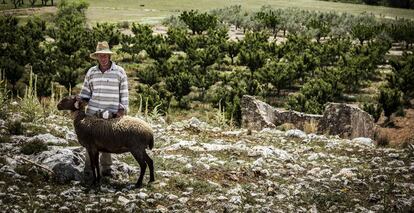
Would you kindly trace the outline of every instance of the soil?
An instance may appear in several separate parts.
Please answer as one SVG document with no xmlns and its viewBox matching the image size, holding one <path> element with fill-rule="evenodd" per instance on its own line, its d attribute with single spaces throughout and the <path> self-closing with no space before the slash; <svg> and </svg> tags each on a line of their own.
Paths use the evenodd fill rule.
<svg viewBox="0 0 414 213">
<path fill-rule="evenodd" d="M 391 118 L 391 120 L 394 125 L 391 127 L 381 127 L 379 132 L 389 138 L 390 144 L 392 146 L 402 146 L 406 143 L 409 143 L 414 144 L 414 109 L 410 108 L 411 109 L 406 109 L 404 110 L 405 114 L 405 116 L 401 117 L 395 117 Z M 380 125 L 383 123 L 377 123 Z"/>
<path fill-rule="evenodd" d="M 50 6 L 46 7 L 39 7 L 31 8 L 13 9 L 0 11 L 0 14 L 5 15 L 25 16 L 27 16 L 36 14 L 55 13 L 57 12 L 57 7 L 53 6 Z"/>
</svg>

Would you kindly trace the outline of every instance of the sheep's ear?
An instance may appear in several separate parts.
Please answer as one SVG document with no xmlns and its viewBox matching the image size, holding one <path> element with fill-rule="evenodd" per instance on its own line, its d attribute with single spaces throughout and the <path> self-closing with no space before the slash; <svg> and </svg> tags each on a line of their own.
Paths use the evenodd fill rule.
<svg viewBox="0 0 414 213">
<path fill-rule="evenodd" d="M 75 109 L 79 109 L 79 101 L 76 101 L 74 104 Z"/>
</svg>

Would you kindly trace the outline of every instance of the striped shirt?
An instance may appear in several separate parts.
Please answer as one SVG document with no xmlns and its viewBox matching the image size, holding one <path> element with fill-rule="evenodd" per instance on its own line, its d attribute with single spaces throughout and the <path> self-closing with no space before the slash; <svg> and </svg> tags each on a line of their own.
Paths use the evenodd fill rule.
<svg viewBox="0 0 414 213">
<path fill-rule="evenodd" d="M 112 62 L 111 68 L 103 73 L 101 71 L 98 65 L 93 67 L 89 69 L 86 75 L 80 95 L 81 99 L 89 99 L 89 101 L 86 113 L 89 115 L 96 115 L 101 112 L 108 110 L 109 112 L 116 113 L 119 108 L 123 108 L 126 112 L 128 108 L 128 87 L 127 76 L 123 68 L 119 66 Z"/>
</svg>

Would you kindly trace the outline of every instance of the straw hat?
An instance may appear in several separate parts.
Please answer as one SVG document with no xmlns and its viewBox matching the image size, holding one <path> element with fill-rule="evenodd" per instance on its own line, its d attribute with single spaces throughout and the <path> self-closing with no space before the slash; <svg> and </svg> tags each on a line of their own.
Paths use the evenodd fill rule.
<svg viewBox="0 0 414 213">
<path fill-rule="evenodd" d="M 108 43 L 109 42 L 104 41 L 102 42 L 98 42 L 96 49 L 96 51 L 95 52 L 90 54 L 90 57 L 94 59 L 97 59 L 97 54 L 113 54 L 113 53 L 110 49 Z"/>
</svg>

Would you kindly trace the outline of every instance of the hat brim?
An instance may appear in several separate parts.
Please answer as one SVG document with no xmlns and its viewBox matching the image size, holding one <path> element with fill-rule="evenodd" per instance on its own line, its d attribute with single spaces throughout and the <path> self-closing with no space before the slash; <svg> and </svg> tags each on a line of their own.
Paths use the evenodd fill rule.
<svg viewBox="0 0 414 213">
<path fill-rule="evenodd" d="M 111 55 L 114 54 L 112 51 L 108 50 L 100 50 L 102 51 L 97 51 L 93 53 L 90 54 L 90 58 L 95 59 L 97 59 L 97 55 L 102 54 L 107 54 Z"/>
</svg>

